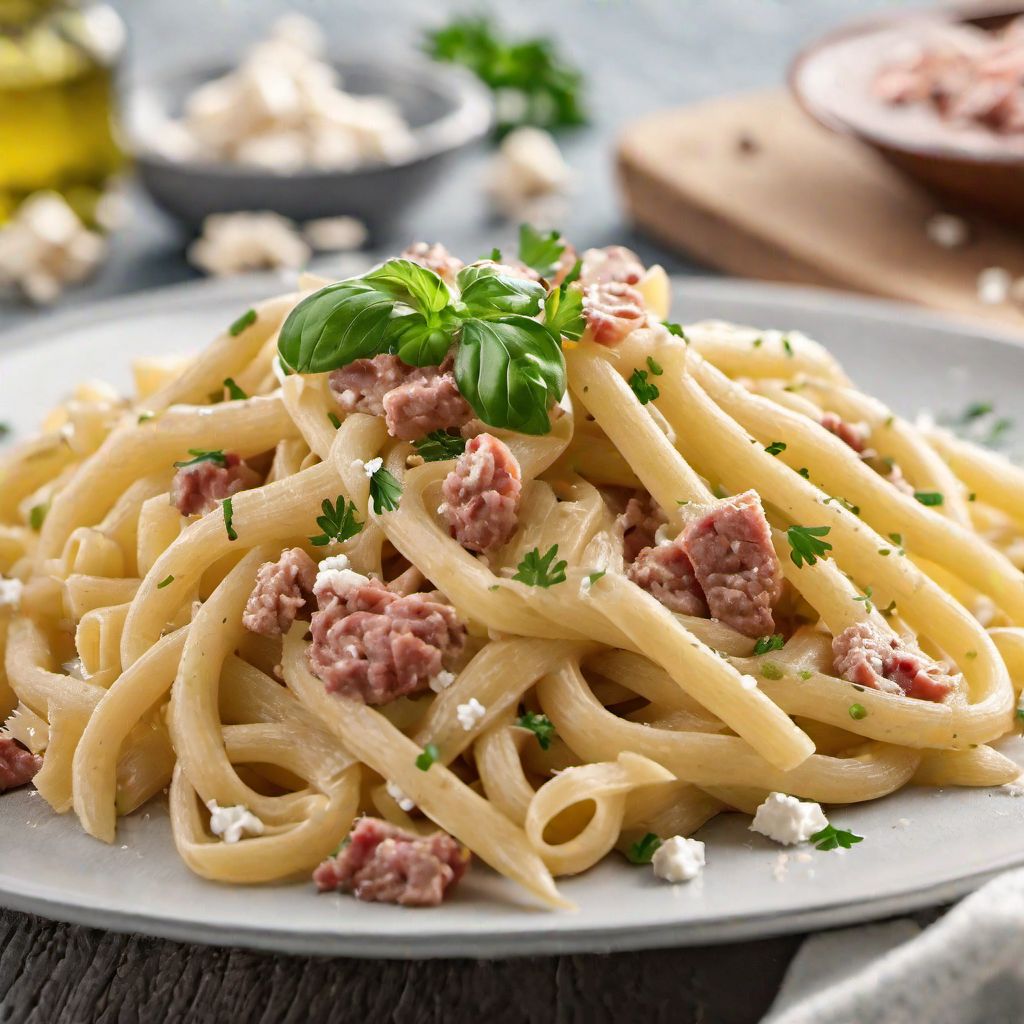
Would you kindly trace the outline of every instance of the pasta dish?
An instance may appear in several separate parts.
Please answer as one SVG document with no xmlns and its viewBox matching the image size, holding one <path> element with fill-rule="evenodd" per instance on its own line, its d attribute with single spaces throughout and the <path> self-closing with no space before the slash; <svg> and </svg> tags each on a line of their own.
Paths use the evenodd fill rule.
<svg viewBox="0 0 1024 1024">
<path fill-rule="evenodd" d="M 842 827 L 843 805 L 878 799 L 905 786 L 995 786 L 1015 781 L 1020 769 L 992 744 L 1016 729 L 1016 680 L 1024 678 L 1024 474 L 1005 459 L 941 429 L 914 426 L 856 387 L 824 347 L 800 333 L 670 320 L 668 277 L 619 245 L 578 254 L 560 235 L 522 227 L 519 252 L 462 263 L 440 245 L 417 244 L 360 277 L 334 282 L 302 278 L 299 289 L 246 310 L 196 358 L 138 360 L 132 400 L 86 382 L 0 462 L 0 790 L 31 782 L 56 814 L 73 814 L 92 837 L 112 843 L 119 819 L 166 792 L 176 850 L 194 873 L 226 884 L 305 879 L 310 887 L 412 906 L 440 903 L 476 857 L 550 907 L 568 907 L 553 879 L 582 872 L 616 851 L 673 883 L 692 879 L 715 858 L 692 834 L 720 811 L 742 812 L 770 840 L 827 851 L 871 840 Z"/>
</svg>

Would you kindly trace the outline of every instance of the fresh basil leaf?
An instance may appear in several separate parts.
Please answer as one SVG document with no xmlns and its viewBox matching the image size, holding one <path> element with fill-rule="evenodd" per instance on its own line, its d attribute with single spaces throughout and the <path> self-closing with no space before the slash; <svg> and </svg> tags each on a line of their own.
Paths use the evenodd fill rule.
<svg viewBox="0 0 1024 1024">
<path fill-rule="evenodd" d="M 546 293 L 544 287 L 537 282 L 503 275 L 498 267 L 485 265 L 464 268 L 458 276 L 461 289 L 461 301 L 468 315 L 476 317 L 489 317 L 494 315 L 515 314 L 533 316 L 540 312 Z"/>
<path fill-rule="evenodd" d="M 459 389 L 482 421 L 489 425 L 535 435 L 546 434 L 551 430 L 548 409 L 564 392 L 566 383 L 564 358 L 558 341 L 545 326 L 525 316 L 511 315 L 491 320 L 468 319 L 464 322 L 455 363 L 455 376 Z"/>
<path fill-rule="evenodd" d="M 519 260 L 547 279 L 554 277 L 559 268 L 561 258 L 566 246 L 557 230 L 545 233 L 537 231 L 533 226 L 524 223 L 519 228 Z"/>
<path fill-rule="evenodd" d="M 351 279 L 329 285 L 301 301 L 286 318 L 279 335 L 278 352 L 285 366 L 299 373 L 318 373 L 338 368 L 360 358 L 367 358 L 388 351 L 389 328 L 396 301 L 393 296 L 359 279 Z"/>
<path fill-rule="evenodd" d="M 391 320 L 387 334 L 388 350 L 395 352 L 402 361 L 411 366 L 439 365 L 444 359 L 453 342 L 453 327 L 448 323 L 431 323 L 420 313 L 411 313 Z"/>
<path fill-rule="evenodd" d="M 550 293 L 545 303 L 545 324 L 554 335 L 578 341 L 584 331 L 586 323 L 583 312 L 582 293 L 577 289 L 572 289 L 564 284 Z"/>
<path fill-rule="evenodd" d="M 439 312 L 451 303 L 451 294 L 445 282 L 434 272 L 407 259 L 391 259 L 378 268 L 364 275 L 363 279 L 381 291 L 427 315 Z"/>
</svg>

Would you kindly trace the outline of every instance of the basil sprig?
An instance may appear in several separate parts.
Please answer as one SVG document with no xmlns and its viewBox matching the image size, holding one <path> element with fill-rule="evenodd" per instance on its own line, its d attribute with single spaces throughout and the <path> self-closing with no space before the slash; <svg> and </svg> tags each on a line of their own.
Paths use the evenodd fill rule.
<svg viewBox="0 0 1024 1024">
<path fill-rule="evenodd" d="M 329 285 L 298 303 L 281 328 L 278 346 L 283 364 L 297 372 L 318 373 L 342 367 L 355 360 L 390 352 L 412 366 L 439 365 L 455 345 L 455 379 L 460 391 L 484 424 L 531 434 L 550 432 L 549 407 L 563 395 L 566 383 L 560 335 L 578 336 L 578 302 L 563 289 L 553 301 L 541 283 L 508 276 L 499 264 L 477 263 L 458 272 L 458 299 L 436 273 L 405 259 L 394 259 L 363 276 Z M 545 322 L 531 319 L 545 311 Z"/>
</svg>

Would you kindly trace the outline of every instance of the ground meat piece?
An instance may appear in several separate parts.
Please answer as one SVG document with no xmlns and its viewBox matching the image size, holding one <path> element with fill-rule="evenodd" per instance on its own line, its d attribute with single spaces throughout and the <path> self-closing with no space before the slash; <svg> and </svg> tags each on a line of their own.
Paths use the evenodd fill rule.
<svg viewBox="0 0 1024 1024">
<path fill-rule="evenodd" d="M 436 373 L 436 367 L 423 368 L 409 366 L 393 354 L 381 354 L 369 359 L 359 359 L 331 372 L 329 379 L 329 386 L 344 412 L 361 412 L 371 415 L 380 416 L 384 414 L 383 399 L 388 392 L 401 385 L 417 380 L 425 380 Z"/>
<path fill-rule="evenodd" d="M 954 679 L 945 666 L 929 658 L 911 641 L 885 633 L 871 623 L 859 623 L 848 627 L 833 639 L 832 646 L 835 671 L 840 677 L 863 686 L 919 699 L 941 702 L 954 686 Z"/>
<path fill-rule="evenodd" d="M 499 546 L 510 538 L 516 529 L 521 492 L 521 471 L 515 456 L 503 442 L 490 434 L 484 432 L 469 441 L 442 485 L 443 502 L 441 512 L 447 520 L 452 534 L 464 548 L 483 553 Z"/>
<path fill-rule="evenodd" d="M 861 424 L 852 424 L 842 420 L 835 412 L 825 412 L 821 418 L 821 425 L 827 430 L 839 438 L 854 451 L 859 454 L 863 452 L 867 446 L 868 432 L 865 426 Z"/>
<path fill-rule="evenodd" d="M 184 516 L 204 514 L 216 508 L 219 502 L 243 490 L 257 486 L 261 478 L 236 453 L 227 452 L 222 463 L 206 460 L 178 468 L 172 481 L 170 495 L 171 504 Z"/>
<path fill-rule="evenodd" d="M 393 903 L 409 906 L 437 906 L 466 872 L 470 859 L 469 851 L 449 835 L 440 831 L 424 836 L 409 832 L 380 819 L 364 817 L 358 821 L 338 854 L 321 863 L 314 872 L 313 879 L 321 892 L 336 890 L 353 893 L 360 900 Z"/>
<path fill-rule="evenodd" d="M 626 570 L 626 576 L 672 611 L 686 615 L 707 618 L 708 608 L 690 560 L 678 540 L 670 543 L 643 548 Z"/>
<path fill-rule="evenodd" d="M 443 366 L 429 368 L 433 373 L 398 386 L 384 395 L 383 408 L 389 434 L 403 440 L 416 440 L 435 430 L 461 427 L 473 418 L 473 410 L 458 389 L 453 373 Z"/>
<path fill-rule="evenodd" d="M 621 342 L 630 332 L 646 324 L 648 319 L 643 297 L 634 287 L 623 283 L 596 283 L 585 288 L 583 294 L 583 311 L 590 340 L 611 347 Z"/>
<path fill-rule="evenodd" d="M 623 557 L 627 564 L 633 562 L 642 550 L 655 545 L 655 537 L 659 528 L 667 522 L 667 517 L 650 495 L 645 492 L 637 492 L 634 496 L 630 497 L 623 512 L 619 515 L 617 521 L 623 532 Z"/>
<path fill-rule="evenodd" d="M 402 597 L 387 590 L 382 583 L 347 571 L 322 574 L 314 589 L 319 608 L 312 616 L 311 668 L 329 690 L 376 705 L 386 704 L 400 696 L 420 691 L 459 654 L 465 642 L 465 629 L 451 606 L 418 593 Z"/>
<path fill-rule="evenodd" d="M 254 588 L 248 599 L 243 616 L 243 624 L 250 632 L 270 636 L 277 636 L 287 632 L 301 610 L 311 601 L 317 573 L 317 564 L 301 547 L 284 550 L 277 562 L 267 562 L 259 567 Z"/>
<path fill-rule="evenodd" d="M 400 258 L 406 259 L 416 263 L 438 274 L 447 284 L 451 285 L 455 283 L 456 276 L 464 265 L 463 261 L 451 255 L 445 246 L 440 243 L 431 244 L 424 242 L 418 242 L 410 245 L 400 254 Z"/>
<path fill-rule="evenodd" d="M 588 249 L 583 253 L 580 280 L 586 286 L 597 284 L 617 283 L 635 285 L 644 277 L 646 269 L 635 253 L 623 246 L 615 245 L 597 249 Z"/>
<path fill-rule="evenodd" d="M 0 793 L 26 784 L 31 781 L 43 765 L 43 758 L 32 753 L 23 747 L 11 737 L 0 735 Z"/>
<path fill-rule="evenodd" d="M 774 629 L 772 609 L 782 592 L 782 571 L 772 543 L 771 532 L 756 492 L 749 491 L 717 503 L 707 514 L 687 527 L 682 538 L 683 546 L 693 565 L 695 574 L 705 595 L 711 615 L 747 636 L 757 637 L 772 633 Z"/>
</svg>

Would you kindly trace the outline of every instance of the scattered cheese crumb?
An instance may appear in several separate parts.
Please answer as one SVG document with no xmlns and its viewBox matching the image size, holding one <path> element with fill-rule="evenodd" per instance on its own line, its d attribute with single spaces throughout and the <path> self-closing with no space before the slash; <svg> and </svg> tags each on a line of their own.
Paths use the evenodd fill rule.
<svg viewBox="0 0 1024 1024">
<path fill-rule="evenodd" d="M 757 809 L 749 830 L 758 832 L 784 845 L 790 845 L 805 841 L 828 826 L 828 821 L 818 803 L 801 801 L 795 797 L 774 791 Z"/>
<path fill-rule="evenodd" d="M 383 466 L 383 461 L 382 457 L 377 457 L 365 462 L 363 470 L 367 478 L 372 478 Z"/>
<path fill-rule="evenodd" d="M 316 579 L 314 585 L 314 590 L 329 589 L 339 590 L 352 586 L 360 586 L 365 585 L 369 582 L 369 578 L 349 568 L 349 559 L 344 555 L 337 555 L 326 558 L 319 563 Z"/>
<path fill-rule="evenodd" d="M 350 568 L 350 559 L 344 554 L 337 554 L 325 558 L 318 563 L 318 573 L 323 573 L 346 570 Z"/>
<path fill-rule="evenodd" d="M 969 226 L 963 218 L 947 213 L 938 213 L 929 218 L 926 224 L 926 234 L 931 241 L 940 247 L 949 249 L 961 247 L 965 244 L 969 236 Z"/>
<path fill-rule="evenodd" d="M 405 795 L 403 791 L 396 785 L 390 781 L 386 783 L 386 791 L 391 798 L 397 803 L 400 809 L 407 813 L 417 808 L 415 802 Z"/>
<path fill-rule="evenodd" d="M 299 235 L 293 222 L 273 212 L 242 212 L 210 215 L 203 221 L 202 236 L 190 245 L 187 253 L 188 259 L 194 266 L 213 276 L 228 276 L 252 271 L 283 268 L 298 269 L 305 265 L 311 257 L 311 249 Z"/>
<path fill-rule="evenodd" d="M 210 829 L 213 834 L 220 837 L 223 842 L 232 844 L 240 841 L 244 834 L 261 835 L 264 831 L 264 823 L 243 805 L 220 807 L 215 800 L 209 800 L 206 805 L 210 813 Z"/>
<path fill-rule="evenodd" d="M 439 693 L 446 689 L 453 684 L 456 678 L 455 673 L 446 670 L 442 670 L 430 679 L 428 684 L 430 689 L 435 693 Z"/>
<path fill-rule="evenodd" d="M 910 826 L 910 819 L 902 817 L 897 820 L 895 828 L 905 829 Z"/>
<path fill-rule="evenodd" d="M 471 698 L 467 703 L 459 704 L 456 709 L 456 716 L 459 723 L 464 731 L 470 731 L 482 720 L 486 713 L 486 708 L 475 698 Z"/>
<path fill-rule="evenodd" d="M 573 175 L 551 134 L 543 129 L 532 127 L 522 127 L 511 132 L 505 137 L 487 171 L 488 177 L 486 190 L 497 209 L 509 217 L 520 216 L 568 190 Z"/>
<path fill-rule="evenodd" d="M 0 607 L 10 607 L 17 611 L 20 605 L 24 585 L 20 579 L 7 578 L 0 576 Z"/>
<path fill-rule="evenodd" d="M 758 685 L 755 677 L 748 674 L 743 674 L 740 678 L 740 682 L 743 689 L 749 691 L 756 690 Z"/>
<path fill-rule="evenodd" d="M 674 883 L 690 881 L 698 877 L 702 872 L 705 865 L 705 844 L 700 841 L 677 835 L 663 842 L 655 852 L 652 859 L 652 864 L 655 876 Z"/>
<path fill-rule="evenodd" d="M 977 297 L 981 303 L 989 305 L 997 305 L 1007 301 L 1012 281 L 1011 275 L 1002 267 L 989 267 L 980 272 L 977 279 Z"/>
</svg>

